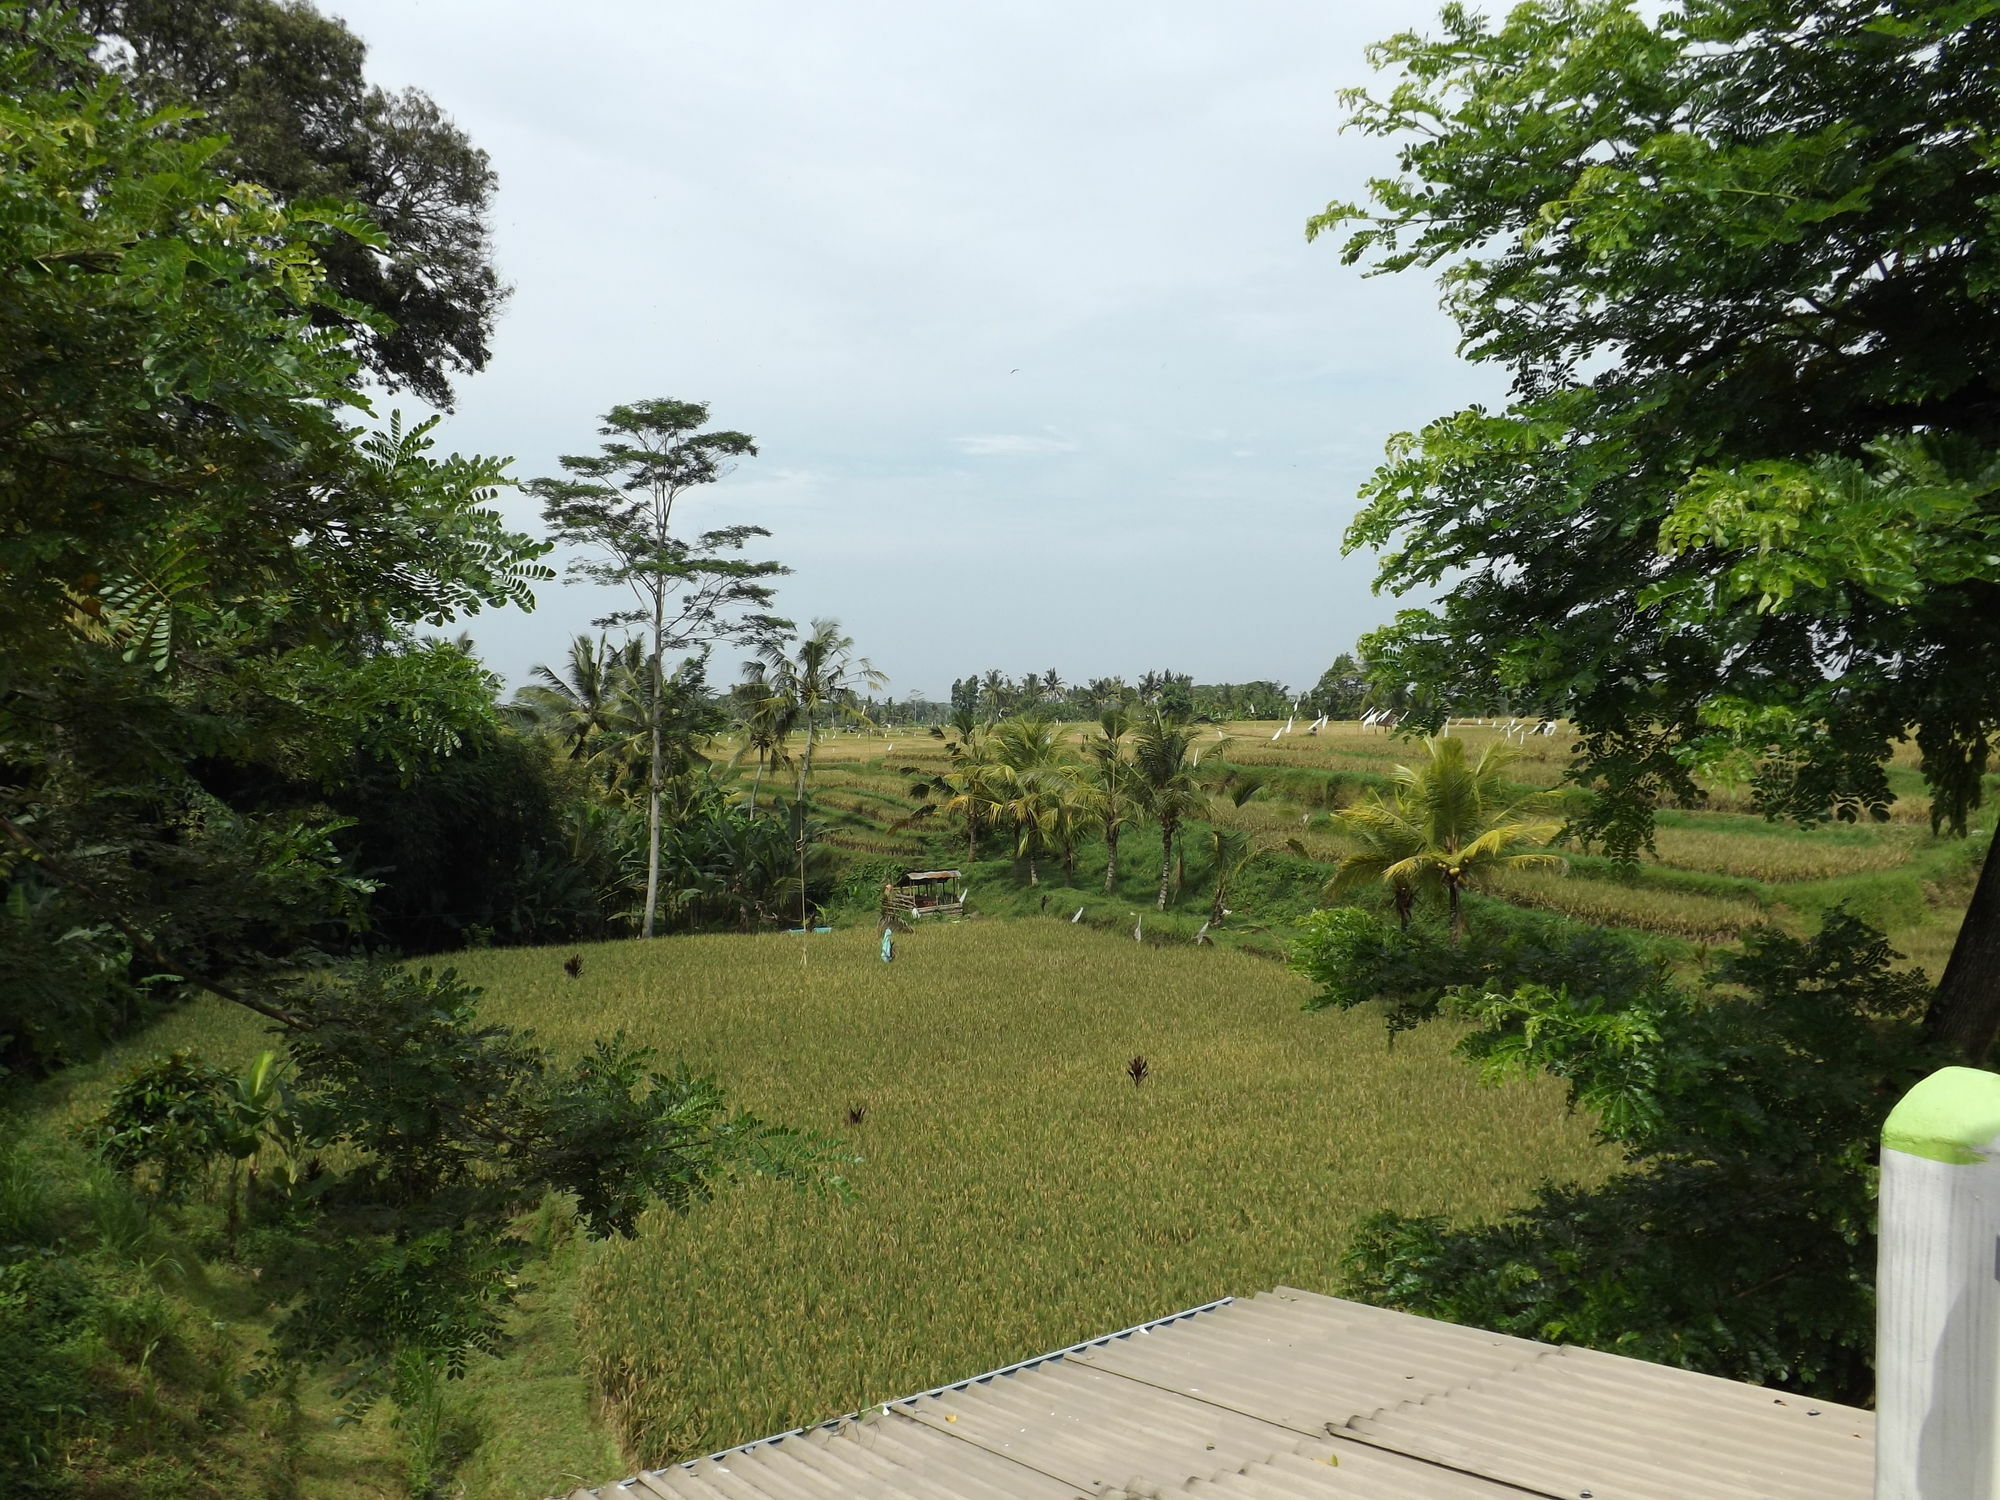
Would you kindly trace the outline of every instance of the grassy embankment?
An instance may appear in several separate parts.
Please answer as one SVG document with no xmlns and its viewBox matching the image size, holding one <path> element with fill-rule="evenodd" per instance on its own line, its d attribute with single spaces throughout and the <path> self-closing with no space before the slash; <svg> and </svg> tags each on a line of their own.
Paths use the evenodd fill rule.
<svg viewBox="0 0 2000 1500">
<path fill-rule="evenodd" d="M 1661 812 L 1654 854 L 1632 869 L 1574 849 L 1568 875 L 1524 874 L 1503 881 L 1493 892 L 1503 899 L 1645 934 L 1679 957 L 1692 957 L 1764 920 L 1800 930 L 1837 901 L 1888 930 L 1899 948 L 1935 975 L 1949 951 L 1985 838 L 1933 837 L 1914 747 L 1901 747 L 1888 771 L 1897 798 L 1888 821 L 1803 827 L 1768 821 L 1753 811 L 1746 790 L 1714 787 L 1701 807 Z M 915 809 L 903 769 L 938 770 L 948 764 L 938 739 L 905 731 L 834 736 L 816 754 L 813 796 L 833 843 L 859 862 L 947 859 L 967 872 L 974 908 L 993 915 L 1085 913 L 1083 921 L 1129 934 L 1140 917 L 1153 940 L 1185 941 L 1206 917 L 1211 882 L 1196 825 L 1187 841 L 1186 880 L 1180 898 L 1164 918 L 1150 914 L 1161 863 L 1157 835 L 1141 824 L 1124 836 L 1118 891 L 1104 894 L 1102 842 L 1085 841 L 1074 887 L 1048 862 L 1032 892 L 1016 864 L 996 857 L 966 863 L 964 845 L 940 822 L 900 826 Z M 1225 725 L 1202 740 L 1203 768 L 1217 777 L 1256 777 L 1262 788 L 1239 809 L 1218 801 L 1214 822 L 1249 832 L 1264 852 L 1237 883 L 1223 942 L 1269 953 L 1280 952 L 1288 924 L 1311 905 L 1346 845 L 1327 815 L 1372 790 L 1387 790 L 1393 765 L 1422 756 L 1421 746 L 1352 724 L 1270 740 L 1276 724 Z M 1524 789 L 1557 787 L 1570 757 L 1571 739 L 1561 734 L 1521 745 L 1511 776 Z M 1477 749 L 1498 736 L 1492 728 L 1454 728 Z M 1974 827 L 1991 829 L 1991 813 L 1983 812 Z"/>
<path fill-rule="evenodd" d="M 459 1475 L 469 1497 L 531 1496 L 858 1408 L 1212 1298 L 1278 1282 L 1333 1289 L 1340 1247 L 1358 1216 L 1381 1207 L 1487 1217 L 1519 1202 L 1541 1177 L 1592 1178 L 1606 1162 L 1548 1082 L 1483 1089 L 1435 1031 L 1402 1038 L 1391 1051 L 1370 1016 L 1303 1014 L 1306 984 L 1275 965 L 1220 950 L 1151 949 L 1055 921 L 933 927 L 905 938 L 887 967 L 865 929 L 812 938 L 714 936 L 586 947 L 579 980 L 561 970 L 570 950 L 498 950 L 459 955 L 458 968 L 485 987 L 494 1018 L 529 1025 L 563 1051 L 617 1028 L 721 1075 L 742 1102 L 772 1118 L 834 1133 L 859 1153 L 852 1202 L 825 1201 L 754 1181 L 683 1220 L 653 1219 L 634 1242 L 566 1246 L 540 1271 L 515 1351 L 479 1370 L 464 1393 L 480 1443 Z M 240 1060 L 262 1043 L 255 1020 L 204 1000 L 42 1097 L 45 1137 L 96 1110 L 120 1059 L 192 1044 L 217 1061 Z M 298 1441 L 309 1496 L 391 1493 L 384 1417 L 333 1433 L 316 1398 L 313 1430 Z M 252 1291 L 225 1310 L 246 1347 L 259 1330 Z M 1123 1068 L 1143 1053 L 1151 1076 L 1135 1088 Z"/>
</svg>

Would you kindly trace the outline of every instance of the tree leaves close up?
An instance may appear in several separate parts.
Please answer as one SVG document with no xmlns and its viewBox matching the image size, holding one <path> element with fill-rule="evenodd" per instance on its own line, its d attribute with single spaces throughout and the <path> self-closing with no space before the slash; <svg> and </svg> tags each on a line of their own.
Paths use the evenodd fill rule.
<svg viewBox="0 0 2000 1500">
<path fill-rule="evenodd" d="M 1507 369 L 1512 392 L 1502 409 L 1467 408 L 1393 440 L 1347 543 L 1383 549 L 1382 587 L 1445 587 L 1436 607 L 1406 611 L 1364 644 L 1375 678 L 1417 685 L 1429 726 L 1462 701 L 1505 701 L 1574 721 L 1582 740 L 1573 776 L 1599 794 L 1577 831 L 1627 858 L 1649 844 L 1653 806 L 1700 799 L 1696 773 L 1747 764 L 1765 810 L 1806 820 L 1887 815 L 1886 754 L 1914 734 L 1938 825 L 1963 832 L 1978 806 L 1999 715 L 1984 676 L 2000 648 L 2000 504 L 1991 481 L 2000 449 L 2000 239 L 1992 231 L 2000 189 L 2000 15 L 1990 5 L 1864 0 L 1702 0 L 1653 18 L 1630 0 L 1535 0 L 1494 21 L 1449 5 L 1434 39 L 1407 32 L 1372 50 L 1391 87 L 1349 94 L 1350 127 L 1398 143 L 1398 173 L 1372 183 L 1368 204 L 1332 204 L 1308 226 L 1376 273 L 1435 269 L 1469 357 Z M 1976 1059 L 2000 1030 L 2000 874 L 1990 861 L 1930 1014 L 1930 1029 Z"/>
<path fill-rule="evenodd" d="M 149 107 L 179 106 L 201 112 L 190 130 L 227 137 L 218 164 L 231 177 L 260 185 L 284 205 L 337 200 L 359 205 L 375 234 L 326 246 L 321 255 L 329 283 L 344 301 L 372 311 L 364 319 L 331 304 L 316 311 L 316 320 L 353 338 L 366 371 L 392 389 L 407 389 L 436 408 L 450 409 L 452 375 L 478 373 L 488 362 L 493 326 L 508 294 L 492 266 L 489 215 L 496 179 L 487 157 L 421 90 L 387 90 L 366 81 L 366 46 L 340 19 L 278 0 L 234 0 L 196 5 L 174 0 L 90 0 L 83 10 L 91 29 L 111 44 L 109 62 L 136 98 Z"/>
</svg>

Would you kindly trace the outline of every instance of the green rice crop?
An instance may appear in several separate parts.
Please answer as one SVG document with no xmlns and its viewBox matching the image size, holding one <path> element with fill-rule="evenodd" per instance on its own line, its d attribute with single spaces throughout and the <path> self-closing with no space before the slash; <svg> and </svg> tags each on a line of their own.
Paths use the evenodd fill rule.
<svg viewBox="0 0 2000 1500">
<path fill-rule="evenodd" d="M 684 1218 L 649 1217 L 639 1237 L 585 1254 L 577 1313 L 585 1366 L 629 1459 L 646 1464 L 727 1445 L 965 1376 L 1185 1306 L 1282 1282 L 1332 1290 L 1346 1233 L 1361 1214 L 1384 1207 L 1484 1217 L 1520 1203 L 1541 1178 L 1594 1179 L 1608 1163 L 1548 1080 L 1488 1089 L 1449 1053 L 1451 1036 L 1431 1030 L 1388 1043 L 1371 1015 L 1304 1015 L 1305 982 L 1274 964 L 1212 949 L 1147 947 L 1060 921 L 970 922 L 908 934 L 885 966 L 868 930 L 817 937 L 689 938 L 586 948 L 581 979 L 565 978 L 562 949 L 463 954 L 460 969 L 486 986 L 495 1018 L 528 1024 L 564 1050 L 615 1027 L 717 1070 L 742 1100 L 774 1118 L 833 1132 L 860 1154 L 849 1203 L 755 1182 Z M 1149 1059 L 1149 1078 L 1136 1087 L 1123 1070 L 1139 1054 Z"/>
<path fill-rule="evenodd" d="M 1628 928 L 1710 943 L 1732 941 L 1746 928 L 1760 922 L 1777 920 L 1779 914 L 1755 901 L 1662 887 L 1655 883 L 1596 880 L 1547 872 L 1511 872 L 1493 881 L 1490 892 L 1517 905 L 1558 912 L 1595 924 Z"/>
</svg>

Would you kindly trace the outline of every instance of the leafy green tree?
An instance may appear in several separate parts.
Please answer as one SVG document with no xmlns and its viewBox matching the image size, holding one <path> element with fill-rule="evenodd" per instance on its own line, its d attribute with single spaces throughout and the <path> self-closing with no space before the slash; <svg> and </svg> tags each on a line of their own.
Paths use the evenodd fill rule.
<svg viewBox="0 0 2000 1500">
<path fill-rule="evenodd" d="M 1399 764 L 1393 770 L 1394 797 L 1385 800 L 1378 792 L 1330 817 L 1360 847 L 1340 860 L 1328 890 L 1336 894 L 1375 880 L 1390 886 L 1400 922 L 1407 928 L 1416 896 L 1426 890 L 1439 891 L 1447 902 L 1454 942 L 1464 933 L 1463 896 L 1465 889 L 1508 869 L 1564 868 L 1564 860 L 1542 847 L 1561 830 L 1561 821 L 1548 816 L 1549 794 L 1510 795 L 1503 776 L 1514 752 L 1500 740 L 1488 743 L 1476 761 L 1467 763 L 1463 738 L 1425 738 L 1426 762 L 1414 766 Z"/>
<path fill-rule="evenodd" d="M 372 310 L 375 318 L 354 318 L 332 302 L 315 310 L 314 319 L 352 338 L 370 374 L 446 410 L 451 404 L 450 375 L 484 369 L 494 322 L 507 295 L 492 266 L 488 217 L 496 179 L 485 154 L 420 90 L 385 91 L 364 78 L 365 45 L 339 19 L 319 14 L 310 4 L 263 0 L 88 0 L 83 9 L 91 27 L 110 44 L 108 59 L 132 95 L 151 108 L 188 107 L 201 113 L 174 123 L 189 138 L 224 134 L 218 166 L 232 178 L 261 185 L 285 205 L 332 199 L 360 204 L 377 236 L 323 245 L 319 257 L 338 297 Z"/>
<path fill-rule="evenodd" d="M 1527 1207 L 1495 1223 L 1456 1227 L 1440 1216 L 1379 1213 L 1360 1227 L 1345 1257 L 1350 1295 L 1496 1331 L 1602 1349 L 1862 1405 L 1871 1397 L 1876 1243 L 1872 1164 L 1883 1113 L 1898 1096 L 1948 1055 L 1918 1034 L 1929 985 L 1920 973 L 1899 969 L 1883 936 L 1838 909 L 1810 939 L 1763 928 L 1713 966 L 1704 991 L 1685 989 L 1616 934 L 1489 906 L 1463 949 L 1420 926 L 1404 933 L 1354 908 L 1319 914 L 1297 953 L 1301 968 L 1323 985 L 1318 1003 L 1342 1007 L 1393 996 L 1392 1027 L 1443 1014 L 1468 1027 L 1458 1051 L 1491 1078 L 1550 1072 L 1620 1154 L 1620 1166 L 1601 1185 L 1547 1184 Z"/>
<path fill-rule="evenodd" d="M 1384 548 L 1382 585 L 1443 590 L 1433 609 L 1409 611 L 1363 645 L 1384 678 L 1415 684 L 1430 726 L 1455 702 L 1505 699 L 1578 726 L 1576 777 L 1601 795 L 1578 829 L 1627 857 L 1647 844 L 1657 802 L 1696 799 L 1703 774 L 1747 777 L 1767 812 L 1805 819 L 1886 815 L 1888 751 L 1914 733 L 1938 826 L 1962 832 L 1979 801 L 2000 712 L 1986 676 L 2000 652 L 1999 313 L 1991 206 L 2000 187 L 2000 13 L 1941 0 L 1699 0 L 1651 14 L 1632 0 L 1533 0 L 1492 21 L 1452 4 L 1435 39 L 1404 33 L 1372 51 L 1394 85 L 1349 97 L 1356 128 L 1400 141 L 1400 171 L 1372 184 L 1370 205 L 1331 204 L 1308 233 L 1344 233 L 1343 258 L 1386 272 L 1437 267 L 1470 357 L 1505 368 L 1513 386 L 1502 408 L 1460 410 L 1392 443 L 1347 541 Z M 2000 1030 L 2000 866 L 1989 856 L 1925 1024 L 1975 1060 Z"/>
<path fill-rule="evenodd" d="M 313 326 L 315 308 L 353 309 L 327 289 L 317 250 L 343 237 L 376 238 L 366 219 L 339 206 L 289 207 L 212 169 L 219 144 L 178 139 L 89 60 L 90 39 L 57 13 L 0 7 L 0 194 L 12 207 L 0 219 L 0 752 L 1 878 L 26 898 L 0 916 L 0 969 L 42 977 L 15 991 L 0 1031 L 32 1034 L 65 981 L 193 979 L 272 1014 L 283 1008 L 228 980 L 278 969 L 360 917 L 367 897 L 331 842 L 339 827 L 293 791 L 336 784 L 366 755 L 410 773 L 448 753 L 491 716 L 492 679 L 464 653 L 414 634 L 485 606 L 530 604 L 544 546 L 508 530 L 490 503 L 501 466 L 491 460 L 431 456 L 430 424 L 365 431 L 343 419 L 357 410 L 355 357 Z"/>
<path fill-rule="evenodd" d="M 1162 857 L 1158 910 L 1167 908 L 1174 871 L 1175 840 L 1185 819 L 1203 814 L 1211 804 L 1208 794 L 1197 780 L 1193 747 L 1197 732 L 1187 721 L 1157 708 L 1142 718 L 1133 734 L 1132 762 L 1141 807 L 1160 830 Z"/>
<path fill-rule="evenodd" d="M 653 937 L 659 885 L 660 806 L 667 769 L 665 655 L 671 650 L 700 649 L 724 640 L 765 639 L 787 624 L 766 613 L 774 592 L 766 581 L 789 571 L 777 562 L 752 562 L 735 556 L 751 538 L 770 535 L 762 527 L 742 525 L 714 529 L 689 538 L 677 534 L 672 521 L 677 504 L 689 491 L 724 478 L 737 458 L 757 451 L 747 433 L 704 429 L 709 413 L 705 403 L 655 399 L 612 408 L 599 430 L 606 440 L 597 454 L 560 456 L 567 477 L 534 479 L 523 488 L 543 502 L 543 517 L 558 542 L 585 550 L 569 567 L 570 576 L 634 592 L 638 608 L 614 611 L 594 623 L 602 627 L 641 626 L 647 640 L 648 874 L 642 937 Z"/>
<path fill-rule="evenodd" d="M 1353 719 L 1360 717 L 1369 692 L 1369 685 L 1365 668 L 1352 653 L 1344 652 L 1337 656 L 1306 697 L 1306 705 L 1315 712 L 1336 719 Z"/>
</svg>

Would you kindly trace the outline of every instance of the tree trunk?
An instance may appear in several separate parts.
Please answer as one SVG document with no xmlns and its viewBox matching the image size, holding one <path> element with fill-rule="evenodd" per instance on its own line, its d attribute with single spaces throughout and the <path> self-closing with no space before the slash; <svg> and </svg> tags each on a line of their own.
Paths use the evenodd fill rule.
<svg viewBox="0 0 2000 1500">
<path fill-rule="evenodd" d="M 1982 1062 L 2000 1030 L 2000 856 L 2000 839 L 1986 857 L 1952 951 L 1925 1018 L 1924 1031 L 1928 1038 L 1953 1046 L 1975 1065 Z"/>
<path fill-rule="evenodd" d="M 1157 906 L 1160 911 L 1165 911 L 1168 905 L 1170 884 L 1173 871 L 1174 827 L 1171 823 L 1162 823 L 1162 860 L 1160 884 Z"/>
<path fill-rule="evenodd" d="M 1108 895 L 1114 893 L 1117 869 L 1119 830 L 1115 824 L 1106 828 L 1106 839 L 1108 854 L 1105 882 L 1105 890 Z"/>
<path fill-rule="evenodd" d="M 800 910 L 801 928 L 809 930 L 806 867 L 807 830 L 805 817 L 807 788 L 814 745 L 814 717 L 810 703 L 807 708 L 804 752 L 801 761 L 795 812 L 797 819 L 797 851 L 800 893 Z"/>
<path fill-rule="evenodd" d="M 648 810 L 648 871 L 642 937 L 648 939 L 655 935 L 655 916 L 659 884 L 661 845 L 661 780 L 662 738 L 660 720 L 662 687 L 663 621 L 664 595 L 656 588 L 654 594 L 654 635 L 650 677 L 651 689 L 648 715 L 650 746 Z"/>
<path fill-rule="evenodd" d="M 1451 944 L 1456 947 L 1463 934 L 1464 922 L 1461 884 L 1456 880 L 1448 880 Z"/>
<path fill-rule="evenodd" d="M 756 771 L 753 776 L 753 782 L 750 794 L 748 811 L 751 816 L 755 815 L 757 798 L 765 768 L 766 755 L 760 749 Z"/>
</svg>

